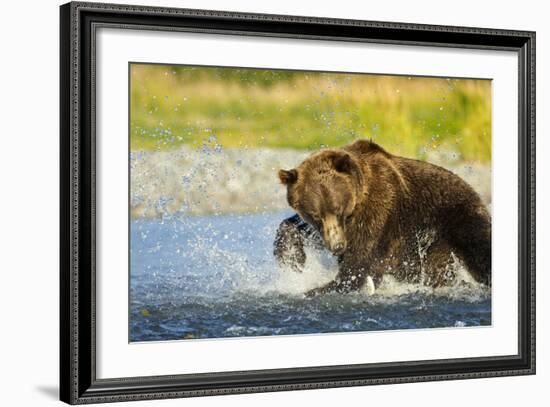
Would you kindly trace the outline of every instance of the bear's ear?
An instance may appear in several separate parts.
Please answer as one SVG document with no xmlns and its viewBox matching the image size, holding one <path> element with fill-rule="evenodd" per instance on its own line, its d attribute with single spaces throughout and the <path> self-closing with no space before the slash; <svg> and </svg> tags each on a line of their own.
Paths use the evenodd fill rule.
<svg viewBox="0 0 550 407">
<path fill-rule="evenodd" d="M 287 185 L 288 185 L 292 184 L 296 182 L 298 178 L 298 174 L 296 169 L 286 170 L 281 169 L 278 173 L 279 178 L 282 184 Z"/>
<path fill-rule="evenodd" d="M 333 165 L 336 171 L 344 173 L 351 173 L 353 164 L 355 164 L 351 161 L 353 160 L 351 156 L 347 153 L 339 153 L 333 157 Z"/>
</svg>

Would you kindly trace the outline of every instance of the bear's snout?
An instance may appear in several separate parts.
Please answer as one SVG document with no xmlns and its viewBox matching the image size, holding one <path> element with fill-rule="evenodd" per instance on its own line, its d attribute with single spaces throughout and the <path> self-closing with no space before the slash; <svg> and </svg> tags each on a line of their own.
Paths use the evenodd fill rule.
<svg viewBox="0 0 550 407">
<path fill-rule="evenodd" d="M 346 248 L 346 240 L 343 227 L 339 223 L 337 217 L 333 215 L 328 215 L 323 221 L 323 236 L 325 243 L 327 247 L 333 254 L 338 255 L 342 254 Z"/>
</svg>

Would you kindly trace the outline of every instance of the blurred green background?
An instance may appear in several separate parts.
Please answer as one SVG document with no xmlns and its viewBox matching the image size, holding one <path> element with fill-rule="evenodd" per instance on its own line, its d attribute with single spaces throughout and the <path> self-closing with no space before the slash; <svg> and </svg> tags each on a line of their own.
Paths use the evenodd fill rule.
<svg viewBox="0 0 550 407">
<path fill-rule="evenodd" d="M 131 64 L 131 87 L 130 143 L 132 151 L 166 150 L 185 144 L 199 147 L 213 138 L 224 148 L 248 148 L 263 147 L 314 150 L 327 146 L 340 146 L 358 138 L 371 138 L 394 154 L 424 159 L 433 151 L 451 151 L 459 160 L 489 162 L 491 158 L 491 80 L 455 79 L 255 69 Z"/>
</svg>

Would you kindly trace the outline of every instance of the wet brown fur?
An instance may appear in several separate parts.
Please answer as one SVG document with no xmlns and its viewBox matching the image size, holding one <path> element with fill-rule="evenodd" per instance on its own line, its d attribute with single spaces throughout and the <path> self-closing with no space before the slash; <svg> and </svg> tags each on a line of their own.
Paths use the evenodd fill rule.
<svg viewBox="0 0 550 407">
<path fill-rule="evenodd" d="M 361 288 L 367 276 L 371 276 L 377 286 L 386 272 L 401 280 L 424 283 L 435 287 L 449 283 L 453 277 L 449 270 L 452 253 L 458 257 L 477 281 L 489 285 L 491 281 L 491 218 L 478 194 L 462 179 L 446 169 L 424 162 L 392 155 L 376 144 L 367 140 L 359 140 L 340 149 L 325 149 L 312 155 L 294 170 L 280 171 L 279 176 L 283 184 L 287 185 L 287 200 L 303 219 L 318 230 L 322 230 L 322 219 L 328 213 L 337 212 L 347 243 L 345 250 L 338 255 L 339 272 L 335 280 L 308 293 L 310 295 L 331 291 L 347 292 Z"/>
</svg>

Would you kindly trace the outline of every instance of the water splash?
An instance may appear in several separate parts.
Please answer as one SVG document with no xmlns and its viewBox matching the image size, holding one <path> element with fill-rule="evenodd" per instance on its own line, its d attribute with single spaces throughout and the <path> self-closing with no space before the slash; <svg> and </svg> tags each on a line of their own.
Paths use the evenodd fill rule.
<svg viewBox="0 0 550 407">
<path fill-rule="evenodd" d="M 450 265 L 457 276 L 450 287 L 433 288 L 420 284 L 403 283 L 386 276 L 372 296 L 363 291 L 347 294 L 330 294 L 305 299 L 304 292 L 331 281 L 337 273 L 337 263 L 331 255 L 306 249 L 308 257 L 303 274 L 280 268 L 273 257 L 273 237 L 280 221 L 288 213 L 171 218 L 133 221 L 131 225 L 130 326 L 130 337 L 132 341 L 238 336 L 281 335 L 311 333 L 486 325 L 491 323 L 490 290 L 475 283 L 457 260 Z"/>
</svg>

